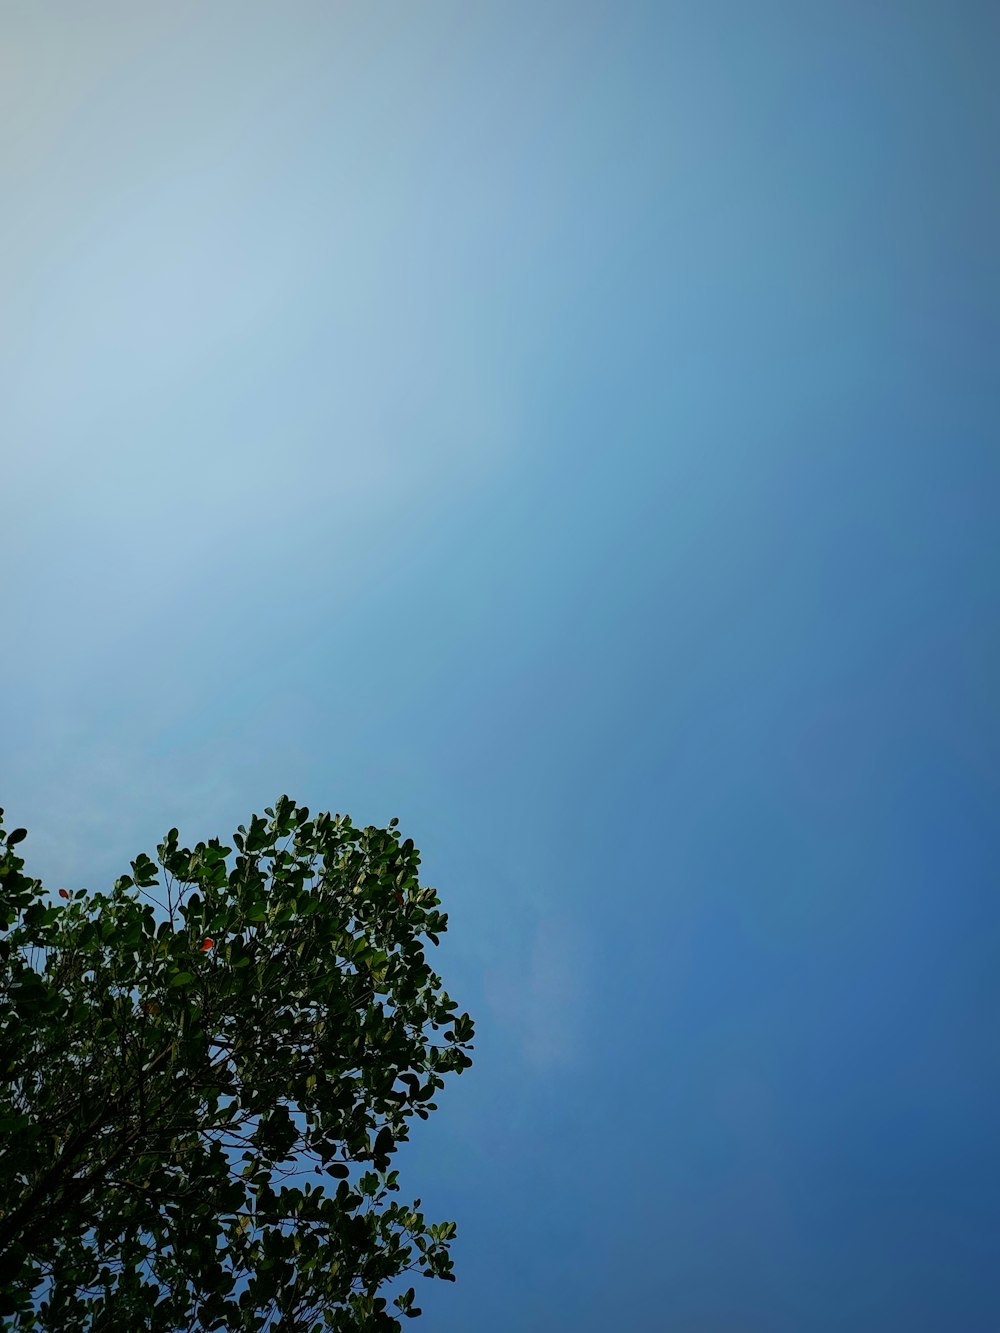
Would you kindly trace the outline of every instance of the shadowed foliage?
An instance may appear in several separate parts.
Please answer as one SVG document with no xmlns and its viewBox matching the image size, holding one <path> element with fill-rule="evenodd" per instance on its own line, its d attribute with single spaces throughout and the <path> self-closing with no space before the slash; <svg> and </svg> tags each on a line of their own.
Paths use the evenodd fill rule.
<svg viewBox="0 0 1000 1333">
<path fill-rule="evenodd" d="M 310 813 L 284 796 L 233 836 L 234 849 L 215 840 L 182 849 L 174 828 L 158 846 L 158 865 L 143 853 L 108 894 L 64 890 L 51 900 L 14 850 L 26 831 L 0 833 L 0 1315 L 4 1329 L 72 1330 L 390 1330 L 402 1327 L 379 1290 L 411 1272 L 452 1280 L 453 1221 L 430 1226 L 418 1206 L 395 1202 L 398 1173 L 388 1167 L 413 1115 L 426 1119 L 447 1073 L 468 1068 L 473 1022 L 442 989 L 423 948 L 447 929 L 437 893 L 418 883 L 419 854 L 395 827 L 357 829 L 346 816 Z M 412 1286 L 394 1298 L 393 1312 L 416 1316 Z"/>
</svg>

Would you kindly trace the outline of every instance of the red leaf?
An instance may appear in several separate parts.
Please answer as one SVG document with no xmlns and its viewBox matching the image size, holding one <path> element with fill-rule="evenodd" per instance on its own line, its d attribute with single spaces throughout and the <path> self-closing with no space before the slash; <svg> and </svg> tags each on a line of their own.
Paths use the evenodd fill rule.
<svg viewBox="0 0 1000 1333">
<path fill-rule="evenodd" d="M 60 888 L 58 891 L 60 897 L 67 899 L 71 896 L 65 888 Z"/>
<path fill-rule="evenodd" d="M 206 952 L 210 950 L 214 947 L 214 941 L 210 938 L 206 938 L 201 946 L 201 951 Z"/>
</svg>

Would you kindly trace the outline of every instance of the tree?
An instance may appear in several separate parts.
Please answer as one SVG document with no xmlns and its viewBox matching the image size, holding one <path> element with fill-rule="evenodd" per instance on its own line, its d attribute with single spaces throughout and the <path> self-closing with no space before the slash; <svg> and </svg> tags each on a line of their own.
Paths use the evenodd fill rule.
<svg viewBox="0 0 1000 1333">
<path fill-rule="evenodd" d="M 413 1115 L 426 1120 L 446 1074 L 468 1068 L 473 1023 L 445 992 L 427 961 L 422 940 L 437 944 L 448 923 L 435 890 L 418 885 L 419 854 L 395 827 L 357 829 L 346 816 L 310 813 L 284 796 L 233 836 L 236 853 L 216 840 L 183 849 L 173 828 L 158 848 L 158 864 L 141 854 L 108 894 L 62 890 L 50 900 L 14 850 L 26 830 L 0 833 L 0 1324 L 10 1330 L 311 1330 L 397 1330 L 402 1327 L 378 1289 L 412 1271 L 453 1281 L 449 1246 L 456 1224 L 428 1225 L 422 1212 L 389 1198 L 400 1189 L 389 1162 Z M 393 1302 L 399 1314 L 418 1315 L 412 1286 Z"/>
</svg>

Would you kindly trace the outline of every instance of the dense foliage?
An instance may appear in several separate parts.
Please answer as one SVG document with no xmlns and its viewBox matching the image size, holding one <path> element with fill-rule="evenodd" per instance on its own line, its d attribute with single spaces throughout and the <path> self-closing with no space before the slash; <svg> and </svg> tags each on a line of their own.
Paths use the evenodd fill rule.
<svg viewBox="0 0 1000 1333">
<path fill-rule="evenodd" d="M 417 1315 L 412 1286 L 390 1302 L 377 1292 L 410 1271 L 452 1279 L 448 1244 L 456 1224 L 428 1225 L 419 1209 L 390 1199 L 399 1187 L 389 1162 L 413 1115 L 426 1119 L 445 1075 L 468 1067 L 473 1023 L 442 990 L 423 949 L 447 928 L 436 892 L 418 884 L 419 853 L 394 827 L 357 829 L 347 817 L 310 814 L 284 797 L 234 835 L 235 851 L 216 840 L 182 849 L 174 828 L 158 848 L 158 864 L 141 854 L 108 894 L 61 890 L 51 899 L 14 851 L 25 830 L 0 835 L 0 1326 L 13 1330 L 322 1330 L 400 1329 L 394 1312 Z"/>
</svg>

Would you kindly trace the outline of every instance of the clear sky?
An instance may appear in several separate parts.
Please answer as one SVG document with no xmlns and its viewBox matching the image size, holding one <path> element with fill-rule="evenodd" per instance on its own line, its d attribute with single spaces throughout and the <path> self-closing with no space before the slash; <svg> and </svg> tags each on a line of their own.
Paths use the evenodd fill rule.
<svg viewBox="0 0 1000 1333">
<path fill-rule="evenodd" d="M 9 823 L 28 826 L 27 867 L 50 883 L 101 888 L 175 824 L 187 841 L 229 832 L 281 793 L 368 824 L 399 816 L 452 917 L 437 963 L 448 988 L 479 1021 L 476 1066 L 449 1086 L 400 1165 L 430 1217 L 458 1219 L 457 1285 L 421 1284 L 428 1333 L 651 1330 L 655 1333 L 994 1333 L 1000 1326 L 1000 900 L 1000 578 L 1000 8 L 986 0 L 414 3 L 125 3 L 0 0 L 0 565 L 3 572 L 0 785 Z"/>
</svg>

